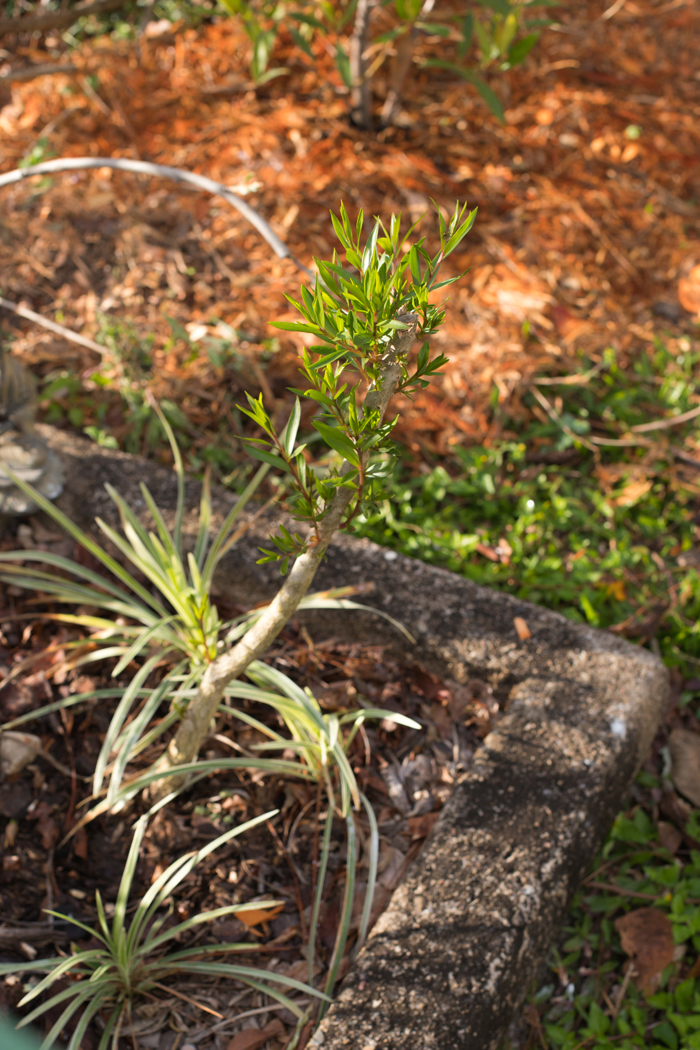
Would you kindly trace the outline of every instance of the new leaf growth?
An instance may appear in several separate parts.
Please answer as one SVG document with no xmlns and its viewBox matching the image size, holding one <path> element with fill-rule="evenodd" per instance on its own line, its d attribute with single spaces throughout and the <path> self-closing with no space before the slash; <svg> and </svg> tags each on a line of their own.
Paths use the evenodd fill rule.
<svg viewBox="0 0 700 1050">
<path fill-rule="evenodd" d="M 288 298 L 303 320 L 273 322 L 274 327 L 313 336 L 316 342 L 301 352 L 301 373 L 306 386 L 293 392 L 298 395 L 285 428 L 277 435 L 261 399 L 248 396 L 249 408 L 242 410 L 258 425 L 263 435 L 249 440 L 250 454 L 289 473 L 292 491 L 290 505 L 295 519 L 312 527 L 307 539 L 282 527 L 273 539 L 276 550 L 265 550 L 262 561 L 281 561 L 281 572 L 286 573 L 290 560 L 322 542 L 322 525 L 338 495 L 346 505 L 338 527 L 347 530 L 358 514 L 385 497 L 385 480 L 392 472 L 395 456 L 391 435 L 399 417 L 384 419 L 389 397 L 398 392 L 410 394 L 426 385 L 448 359 L 440 353 L 431 355 L 429 337 L 435 334 L 445 318 L 444 305 L 435 306 L 430 295 L 459 278 L 438 279 L 443 260 L 456 249 L 472 226 L 476 213 L 458 205 L 447 223 L 438 209 L 440 249 L 433 257 L 424 249 L 425 237 L 410 242 L 418 222 L 401 235 L 400 216 L 392 216 L 388 229 L 378 218 L 363 248 L 361 244 L 364 220 L 362 210 L 353 226 L 342 203 L 339 217 L 332 214 L 332 222 L 343 251 L 345 267 L 335 250 L 331 261 L 315 260 L 319 276 L 312 291 L 302 286 L 300 300 Z M 310 468 L 305 457 L 306 443 L 295 443 L 301 419 L 300 397 L 314 403 L 317 411 L 311 423 L 337 460 L 326 474 Z M 416 361 L 411 365 L 408 354 L 415 339 L 422 341 Z"/>
</svg>

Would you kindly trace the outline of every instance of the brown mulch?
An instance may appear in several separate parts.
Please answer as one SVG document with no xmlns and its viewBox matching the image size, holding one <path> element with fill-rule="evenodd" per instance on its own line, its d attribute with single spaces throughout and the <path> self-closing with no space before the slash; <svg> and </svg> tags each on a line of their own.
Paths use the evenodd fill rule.
<svg viewBox="0 0 700 1050">
<path fill-rule="evenodd" d="M 399 209 L 418 216 L 433 197 L 442 207 L 464 198 L 481 209 L 474 233 L 451 269 L 471 267 L 453 293 L 441 345 L 452 359 L 445 376 L 403 411 L 400 436 L 418 454 L 445 454 L 453 444 L 487 440 L 499 432 L 495 399 L 517 416 L 528 377 L 537 370 L 567 371 L 581 351 L 594 360 L 610 345 L 627 359 L 651 350 L 655 334 L 692 332 L 695 286 L 687 276 L 700 261 L 697 199 L 700 192 L 700 85 L 693 60 L 700 46 L 700 11 L 691 1 L 628 0 L 611 14 L 600 2 L 579 3 L 556 13 L 561 22 L 545 32 L 526 64 L 493 81 L 506 103 L 506 124 L 501 128 L 470 88 L 437 70 L 414 71 L 399 126 L 372 134 L 348 126 L 346 96 L 324 51 L 315 69 L 282 38 L 275 60 L 293 71 L 256 92 L 245 88 L 247 43 L 234 22 L 226 19 L 142 41 L 138 56 L 133 45 L 101 37 L 70 55 L 80 72 L 16 85 L 0 113 L 0 170 L 11 170 L 41 141 L 47 155 L 122 155 L 182 166 L 250 191 L 247 199 L 269 220 L 303 262 L 329 253 L 334 242 L 327 211 L 345 203 L 385 217 Z M 295 292 L 300 278 L 291 261 L 280 262 L 250 228 L 223 202 L 158 181 L 104 171 L 66 175 L 4 190 L 0 262 L 2 292 L 89 334 L 98 333 L 100 313 L 133 326 L 142 341 L 126 338 L 98 369 L 96 357 L 5 314 L 3 326 L 23 329 L 14 349 L 41 374 L 67 369 L 84 377 L 81 394 L 61 394 L 52 408 L 55 419 L 63 403 L 73 425 L 104 424 L 123 442 L 129 439 L 130 409 L 104 383 L 144 383 L 181 406 L 195 427 L 194 447 L 216 444 L 238 459 L 236 403 L 244 390 L 263 389 L 270 407 L 279 406 L 294 370 L 296 344 L 267 326 L 268 319 L 290 315 L 283 293 Z M 234 340 L 222 359 L 173 336 L 168 316 L 195 331 Z M 47 59 L 45 50 L 20 48 L 23 61 Z M 429 217 L 423 227 L 433 240 L 436 226 Z"/>
</svg>

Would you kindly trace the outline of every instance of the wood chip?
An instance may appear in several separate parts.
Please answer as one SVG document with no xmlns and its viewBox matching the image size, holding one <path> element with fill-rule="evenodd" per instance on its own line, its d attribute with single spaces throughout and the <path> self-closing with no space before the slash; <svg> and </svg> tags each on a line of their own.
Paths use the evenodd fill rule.
<svg viewBox="0 0 700 1050">
<path fill-rule="evenodd" d="M 520 641 L 525 641 L 531 638 L 531 633 L 527 623 L 522 617 L 515 616 L 513 622 Z"/>
<path fill-rule="evenodd" d="M 260 1050 L 268 1040 L 278 1035 L 283 1035 L 285 1031 L 284 1026 L 279 1019 L 274 1019 L 262 1029 L 252 1028 L 246 1029 L 236 1034 L 228 1043 L 227 1050 Z"/>
</svg>

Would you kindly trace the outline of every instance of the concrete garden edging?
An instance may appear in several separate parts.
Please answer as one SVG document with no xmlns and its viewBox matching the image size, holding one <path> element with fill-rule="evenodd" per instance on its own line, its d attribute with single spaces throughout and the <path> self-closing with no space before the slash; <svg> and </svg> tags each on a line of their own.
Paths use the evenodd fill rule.
<svg viewBox="0 0 700 1050">
<path fill-rule="evenodd" d="M 411 644 L 382 619 L 363 612 L 301 614 L 330 634 L 387 646 L 392 655 L 462 682 L 476 676 L 489 682 L 505 713 L 455 788 L 423 850 L 405 876 L 342 985 L 337 999 L 310 1045 L 337 1050 L 498 1050 L 541 961 L 561 926 L 567 904 L 606 833 L 662 717 L 668 690 L 667 670 L 653 654 L 607 633 L 576 624 L 560 615 L 473 584 L 459 576 L 350 537 L 342 537 L 331 548 L 314 587 L 373 582 L 377 590 L 361 599 L 399 618 L 417 640 Z M 97 514 L 114 524 L 117 515 L 102 485 L 109 480 L 138 511 L 145 508 L 137 484 L 144 479 L 166 515 L 176 500 L 174 474 L 148 461 L 103 448 L 44 426 L 40 430 L 64 458 L 68 484 L 58 503 L 81 527 L 90 528 Z M 256 566 L 257 546 L 265 543 L 273 522 L 271 518 L 256 523 L 222 565 L 216 584 L 236 601 L 252 603 L 274 594 L 280 579 L 276 566 Z M 214 496 L 216 514 L 225 513 L 234 497 L 220 490 Z M 532 638 L 520 642 L 512 620 L 518 615 L 527 622 Z M 187 489 L 193 509 L 198 506 L 199 484 Z"/>
</svg>

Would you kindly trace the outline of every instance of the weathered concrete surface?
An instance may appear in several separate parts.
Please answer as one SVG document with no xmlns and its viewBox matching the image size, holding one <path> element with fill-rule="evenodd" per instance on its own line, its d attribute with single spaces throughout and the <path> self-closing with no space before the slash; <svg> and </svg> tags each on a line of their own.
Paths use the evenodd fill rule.
<svg viewBox="0 0 700 1050">
<path fill-rule="evenodd" d="M 395 654 L 462 682 L 475 675 L 490 682 L 506 712 L 455 790 L 422 853 L 407 874 L 348 976 L 314 1043 L 329 1050 L 497 1050 L 537 968 L 561 924 L 566 905 L 605 834 L 661 718 L 668 688 L 665 668 L 652 654 L 608 634 L 577 625 L 554 613 L 474 585 L 461 578 L 367 543 L 345 538 L 333 546 L 318 576 L 318 587 L 373 581 L 378 589 L 364 600 L 398 617 L 418 639 L 413 646 L 380 618 L 367 613 L 315 614 L 325 632 L 387 645 Z M 86 527 L 96 513 L 115 520 L 102 483 L 109 481 L 136 505 L 139 479 L 146 480 L 162 508 L 173 507 L 175 488 L 172 475 L 147 462 L 54 433 L 52 441 L 66 459 L 68 486 L 59 503 Z M 274 592 L 280 578 L 275 566 L 256 566 L 257 544 L 265 542 L 271 523 L 256 526 L 224 564 L 217 583 L 236 600 L 253 602 Z M 516 614 L 528 622 L 532 638 L 521 643 L 512 623 Z M 217 493 L 218 513 L 225 513 L 230 496 Z"/>
</svg>

